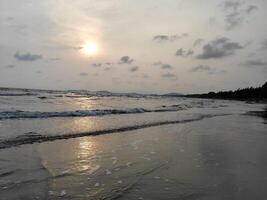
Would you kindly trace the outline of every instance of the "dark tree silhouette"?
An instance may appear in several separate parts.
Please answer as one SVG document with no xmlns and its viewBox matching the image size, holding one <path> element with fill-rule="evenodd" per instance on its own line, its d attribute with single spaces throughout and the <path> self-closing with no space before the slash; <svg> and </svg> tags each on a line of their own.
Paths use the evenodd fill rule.
<svg viewBox="0 0 267 200">
<path fill-rule="evenodd" d="M 212 92 L 201 94 L 192 94 L 186 95 L 187 97 L 204 98 L 224 99 L 245 100 L 267 100 L 267 81 L 263 86 L 254 88 L 253 87 L 235 90 L 236 91 L 226 91 Z"/>
</svg>

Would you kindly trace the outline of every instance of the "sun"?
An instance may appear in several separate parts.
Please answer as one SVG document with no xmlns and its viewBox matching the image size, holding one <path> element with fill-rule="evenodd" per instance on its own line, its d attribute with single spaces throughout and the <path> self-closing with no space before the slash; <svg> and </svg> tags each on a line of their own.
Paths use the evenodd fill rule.
<svg viewBox="0 0 267 200">
<path fill-rule="evenodd" d="M 83 46 L 82 44 L 81 50 L 85 55 L 90 56 L 97 54 L 99 49 L 98 45 L 94 42 L 86 42 Z"/>
</svg>

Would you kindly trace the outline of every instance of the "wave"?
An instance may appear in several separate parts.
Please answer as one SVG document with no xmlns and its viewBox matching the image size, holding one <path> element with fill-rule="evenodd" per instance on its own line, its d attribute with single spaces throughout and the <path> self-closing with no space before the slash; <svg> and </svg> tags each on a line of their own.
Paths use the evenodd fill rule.
<svg viewBox="0 0 267 200">
<path fill-rule="evenodd" d="M 14 97 L 19 96 L 36 96 L 39 94 L 33 93 L 28 92 L 26 93 L 0 93 L 0 96 L 16 96 Z"/>
<path fill-rule="evenodd" d="M 100 110 L 102 109 L 92 110 L 79 110 L 73 111 L 53 112 L 45 112 L 33 111 L 35 112 L 27 111 L 8 111 L 0 112 L 0 120 L 11 119 L 15 119 L 36 118 L 43 118 L 64 117 L 78 117 L 99 116 L 109 115 L 130 114 L 146 113 L 151 112 L 173 112 L 186 109 L 186 107 L 179 106 L 181 107 L 174 107 L 158 109 L 150 109 L 138 108 L 118 109 L 106 109 Z"/>
<path fill-rule="evenodd" d="M 100 130 L 88 132 L 74 133 L 70 134 L 58 135 L 41 135 L 37 133 L 32 132 L 24 134 L 23 136 L 19 136 L 14 138 L 10 138 L 5 140 L 0 141 L 0 149 L 3 149 L 18 146 L 25 144 L 41 143 L 49 141 L 53 141 L 58 140 L 76 138 L 90 136 L 94 136 L 107 134 L 124 132 L 153 127 L 167 125 L 173 124 L 186 123 L 203 120 L 203 119 L 207 118 L 211 118 L 213 117 L 229 115 L 230 114 L 221 114 L 219 115 L 201 115 L 195 118 L 191 119 L 178 120 L 168 121 L 162 121 L 143 124 L 139 125 L 135 125 L 122 127 L 117 128 Z"/>
<path fill-rule="evenodd" d="M 15 170 L 10 170 L 12 171 L 8 171 L 6 172 L 0 173 L 0 178 L 2 178 L 8 176 L 9 176 L 15 173 Z"/>
</svg>

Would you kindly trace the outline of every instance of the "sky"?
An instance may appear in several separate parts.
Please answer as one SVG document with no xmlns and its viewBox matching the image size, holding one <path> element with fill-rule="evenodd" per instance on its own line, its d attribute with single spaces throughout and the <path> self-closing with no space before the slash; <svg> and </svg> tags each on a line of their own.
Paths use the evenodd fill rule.
<svg viewBox="0 0 267 200">
<path fill-rule="evenodd" d="M 262 85 L 267 79 L 267 0 L 261 0 L 107 0 L 0 0 L 0 87 L 9 87 L 51 89 L 66 89 L 105 90 L 116 92 L 163 93 L 173 92 L 190 93 L 224 90 L 231 90 L 239 88 Z"/>
</svg>

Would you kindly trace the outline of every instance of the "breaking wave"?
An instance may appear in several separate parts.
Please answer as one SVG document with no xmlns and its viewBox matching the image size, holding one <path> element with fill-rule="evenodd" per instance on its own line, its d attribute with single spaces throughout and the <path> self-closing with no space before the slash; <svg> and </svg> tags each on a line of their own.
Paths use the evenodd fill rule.
<svg viewBox="0 0 267 200">
<path fill-rule="evenodd" d="M 8 111 L 0 112 L 0 120 L 11 119 L 16 119 L 37 118 L 43 118 L 64 117 L 78 117 L 99 116 L 110 115 L 129 114 L 133 114 L 153 112 L 173 112 L 186 109 L 186 108 L 182 106 L 178 106 L 176 107 L 171 107 L 156 109 L 133 108 L 123 109 L 111 109 L 83 110 L 70 111 L 56 112 L 41 112 L 37 111 L 31 112 L 33 111 Z"/>
</svg>

